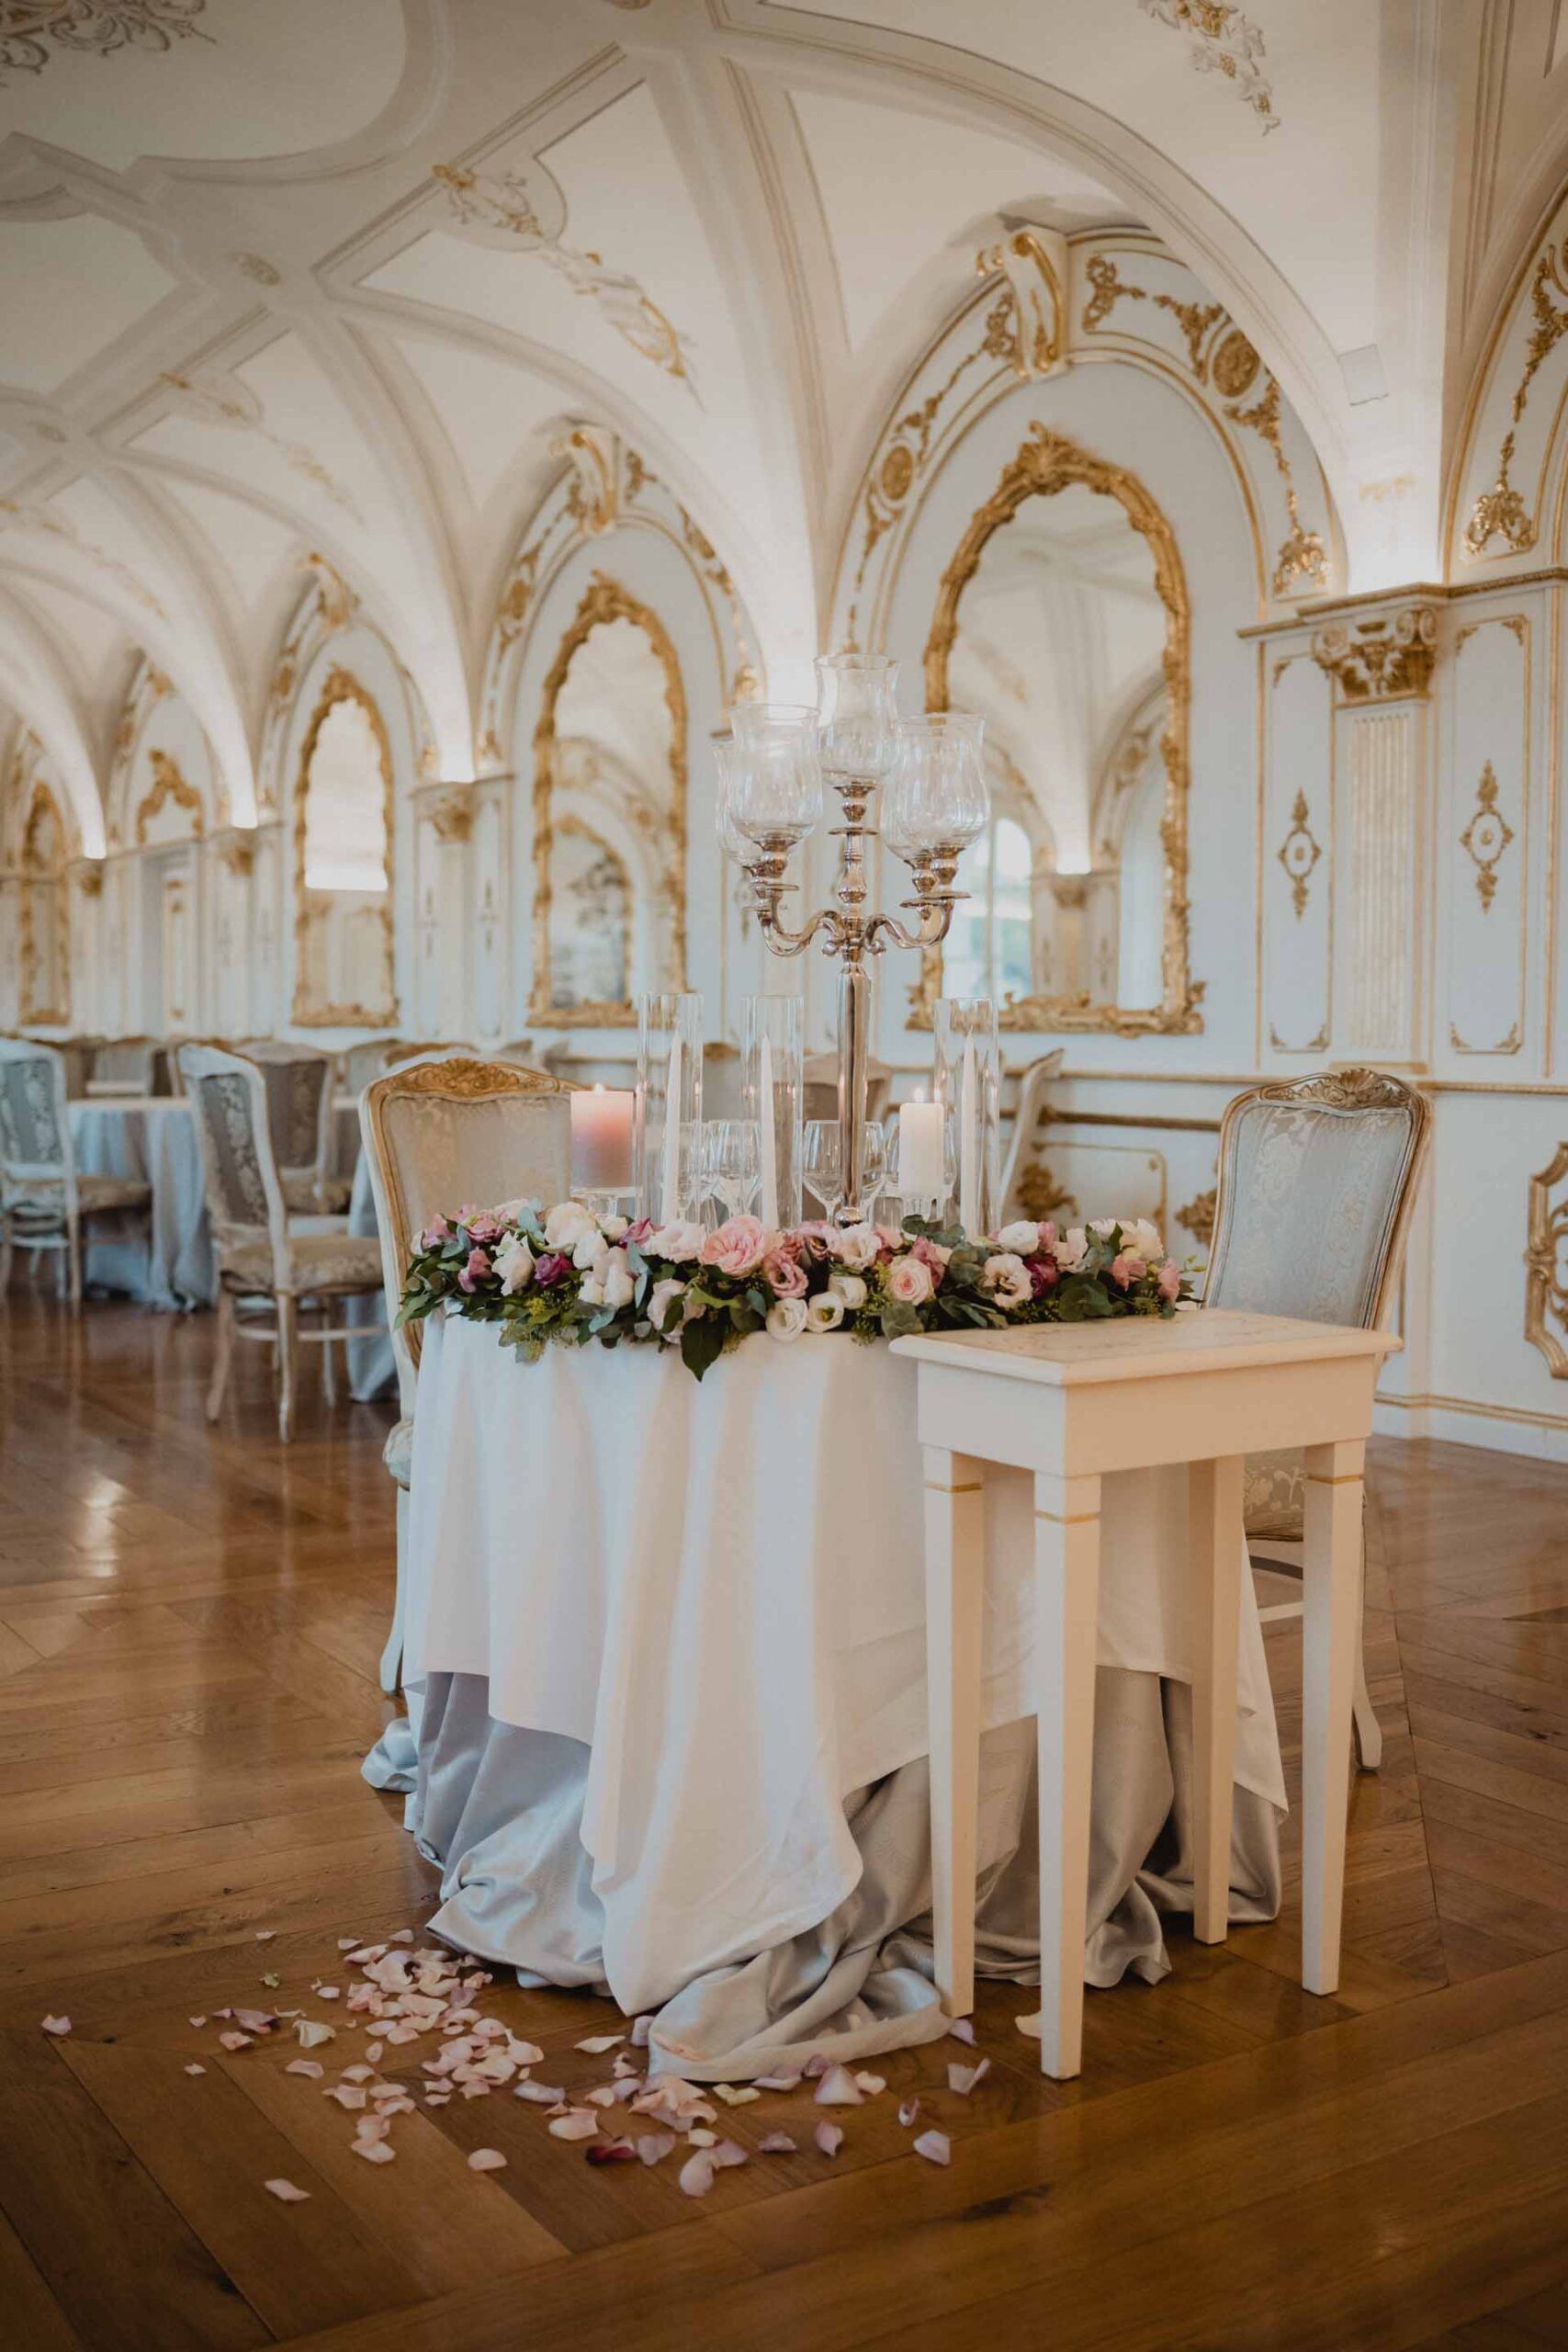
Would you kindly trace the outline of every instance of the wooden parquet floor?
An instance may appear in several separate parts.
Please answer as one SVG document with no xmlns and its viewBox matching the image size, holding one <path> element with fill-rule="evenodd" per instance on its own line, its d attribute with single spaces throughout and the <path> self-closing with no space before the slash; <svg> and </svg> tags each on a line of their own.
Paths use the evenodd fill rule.
<svg viewBox="0 0 1568 2352">
<path fill-rule="evenodd" d="M 312 1979 L 344 1975 L 337 1939 L 421 1927 L 433 1877 L 357 1764 L 389 1712 L 373 1681 L 391 1591 L 392 1490 L 378 1458 L 387 1413 L 307 1395 L 297 1443 L 276 1444 L 264 1352 L 243 1351 L 236 1393 L 215 1433 L 201 1419 L 212 1322 L 91 1305 L 78 1320 L 20 1288 L 0 1316 L 0 2338 L 6 2352 L 305 2345 L 338 2352 L 689 2352 L 692 2346 L 1159 2348 L 1523 2352 L 1568 2344 L 1568 1470 L 1427 1443 L 1376 1448 L 1371 1522 L 1372 1670 L 1387 1762 L 1354 1791 L 1344 1985 L 1332 2002 L 1299 1991 L 1294 1911 L 1208 1952 L 1177 1934 L 1171 1979 L 1090 1996 L 1082 2080 L 1046 2085 L 1012 2023 L 1020 1996 L 987 1987 L 977 2024 L 992 2070 L 967 2100 L 945 2086 L 952 2042 L 877 2064 L 953 2142 L 946 2170 L 911 2158 L 890 2097 L 848 2114 L 841 2154 L 764 2158 L 725 2175 L 701 2205 L 680 2195 L 670 2166 L 591 2169 L 525 2105 L 501 2096 L 400 2117 L 394 2165 L 357 2162 L 341 2110 L 283 2069 L 295 2045 L 215 2046 L 219 2007 L 309 2001 Z M 591 1996 L 494 1987 L 485 2006 L 547 2052 L 542 2077 L 581 2087 L 605 2072 L 572 2046 L 607 2022 Z M 1269 1636 L 1286 1748 L 1298 1736 L 1299 1633 Z M 800 2104 L 771 2098 L 724 2117 L 748 2147 Z M 310 2190 L 308 2203 L 280 2205 L 261 2186 L 279 2175 Z M 507 2155 L 507 2169 L 479 2176 L 464 2160 L 481 2143 Z M 39 2031 L 46 2012 L 72 2017 L 68 2040 Z"/>
</svg>

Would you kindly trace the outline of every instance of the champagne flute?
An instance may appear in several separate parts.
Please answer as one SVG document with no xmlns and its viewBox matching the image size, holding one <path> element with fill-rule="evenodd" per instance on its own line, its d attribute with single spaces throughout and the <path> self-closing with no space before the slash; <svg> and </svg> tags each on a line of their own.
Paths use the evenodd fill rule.
<svg viewBox="0 0 1568 2352">
<path fill-rule="evenodd" d="M 728 1217 L 741 1215 L 750 1208 L 761 1180 L 761 1144 L 759 1122 L 749 1119 L 728 1119 L 706 1123 L 705 1146 L 708 1181 Z"/>
<path fill-rule="evenodd" d="M 840 1126 L 837 1120 L 812 1119 L 806 1122 L 803 1143 L 803 1172 L 805 1183 L 818 1203 L 820 1215 L 827 1216 L 840 1194 L 841 1175 Z"/>
</svg>

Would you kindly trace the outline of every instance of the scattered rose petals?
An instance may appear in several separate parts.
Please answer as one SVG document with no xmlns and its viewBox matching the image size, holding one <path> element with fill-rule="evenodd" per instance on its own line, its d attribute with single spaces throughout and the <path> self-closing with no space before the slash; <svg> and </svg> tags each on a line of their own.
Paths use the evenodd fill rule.
<svg viewBox="0 0 1568 2352">
<path fill-rule="evenodd" d="M 373 2064 L 378 2062 L 384 2053 L 382 2041 L 377 2040 L 367 2043 L 365 2047 L 366 2059 Z"/>
<path fill-rule="evenodd" d="M 720 2142 L 712 2152 L 712 2163 L 716 2168 L 729 2168 L 743 2165 L 749 2161 L 748 2152 L 736 2142 L 728 2139 Z"/>
<path fill-rule="evenodd" d="M 599 2086 L 583 2095 L 584 2103 L 602 2108 L 616 2103 L 617 2094 L 614 2087 L 607 2086 Z"/>
<path fill-rule="evenodd" d="M 219 2040 L 223 2048 L 232 2052 L 253 2046 L 253 2037 L 237 2030 L 228 2030 L 220 2035 Z"/>
<path fill-rule="evenodd" d="M 321 2079 L 324 2074 L 324 2067 L 320 2062 L 300 2058 L 288 2063 L 284 2071 L 288 2074 L 312 2079 Z"/>
<path fill-rule="evenodd" d="M 255 1940 L 259 1942 L 265 1942 L 275 1939 L 276 1931 L 271 1928 L 255 1931 Z"/>
<path fill-rule="evenodd" d="M 785 2132 L 774 2132 L 768 2134 L 758 2143 L 759 2153 L 782 2154 L 796 2153 L 796 2142 Z"/>
<path fill-rule="evenodd" d="M 276 1989 L 281 1984 L 280 1975 L 275 1972 L 266 1972 L 262 1974 L 259 1980 L 263 1985 L 270 1989 Z"/>
<path fill-rule="evenodd" d="M 907 2128 L 914 2122 L 920 2111 L 920 2099 L 917 2097 L 900 2104 L 897 2113 L 897 2119 L 900 2125 Z"/>
<path fill-rule="evenodd" d="M 189 2017 L 188 2022 L 192 2028 L 199 2030 L 205 2026 L 208 2020 L 206 2015 L 197 2015 Z"/>
<path fill-rule="evenodd" d="M 840 2065 L 833 2065 L 820 2078 L 815 2096 L 817 2103 L 828 2105 L 855 2105 L 863 2103 L 863 2094 L 848 2070 Z"/>
<path fill-rule="evenodd" d="M 970 2067 L 958 2064 L 948 2064 L 947 2077 L 950 2089 L 960 2096 L 968 2097 L 985 2075 L 989 2072 L 990 2061 L 983 2057 L 976 2066 Z"/>
<path fill-rule="evenodd" d="M 573 2109 L 550 2122 L 548 2128 L 551 2134 L 562 2140 L 578 2141 L 594 2136 L 600 2130 L 599 2115 L 592 2109 Z"/>
<path fill-rule="evenodd" d="M 367 2100 L 367 2093 L 361 2087 L 344 2083 L 341 2083 L 323 2095 L 348 2110 L 365 2109 Z"/>
<path fill-rule="evenodd" d="M 413 1930 L 403 1928 L 394 1932 L 389 1939 L 390 1942 L 412 1944 L 414 1939 Z"/>
<path fill-rule="evenodd" d="M 869 2072 L 857 2072 L 852 2077 L 862 2092 L 868 2097 L 878 2095 L 886 2088 L 886 2078 Z"/>
<path fill-rule="evenodd" d="M 276 2011 L 237 2007 L 232 2012 L 234 2022 L 254 2035 L 265 2034 L 276 2021 Z"/>
<path fill-rule="evenodd" d="M 314 1988 L 316 1997 L 324 2000 L 335 2000 L 341 1996 L 341 1988 L 334 1985 L 321 1984 Z"/>
<path fill-rule="evenodd" d="M 524 2100 L 552 2107 L 560 2105 L 565 2099 L 565 2089 L 542 2085 L 530 2080 L 520 2083 L 514 2088 L 513 2096 Z"/>
<path fill-rule="evenodd" d="M 652 2015 L 639 2015 L 634 2020 L 628 2036 L 634 2047 L 647 2047 L 652 2022 Z"/>
<path fill-rule="evenodd" d="M 679 2186 L 682 2192 L 693 2198 L 705 2196 L 712 2188 L 715 2174 L 713 2158 L 705 2151 L 700 2151 L 686 2161 L 679 2174 Z"/>
<path fill-rule="evenodd" d="M 807 2059 L 802 2070 L 805 2079 L 818 2079 L 829 2071 L 833 2062 L 818 2052 Z"/>
<path fill-rule="evenodd" d="M 301 2047 L 307 2049 L 317 2047 L 335 2038 L 335 2029 L 322 2022 L 307 2018 L 299 2018 L 293 2030 Z"/>
<path fill-rule="evenodd" d="M 694 2126 L 687 2134 L 689 2144 L 700 2148 L 712 2148 L 717 2144 L 717 2134 L 703 2126 Z"/>
<path fill-rule="evenodd" d="M 479 2148 L 470 2153 L 468 2158 L 468 2168 L 479 2173 L 496 2171 L 506 2167 L 507 2160 L 503 2154 L 494 2149 Z"/>
<path fill-rule="evenodd" d="M 184 2071 L 187 2075 L 196 2076 L 204 2075 L 207 2070 L 204 2066 L 197 2063 L 190 2063 L 185 2066 Z"/>
<path fill-rule="evenodd" d="M 814 2133 L 815 2144 L 823 2154 L 829 2157 L 836 2156 L 843 2140 L 843 2132 L 840 2127 L 824 2121 L 818 2124 Z"/>
<path fill-rule="evenodd" d="M 386 2141 L 355 2140 L 353 2144 L 354 2152 L 369 2162 L 377 2164 L 385 2164 L 392 2161 L 396 2152 Z"/>
<path fill-rule="evenodd" d="M 343 2069 L 341 2079 L 347 2082 L 361 2083 L 368 2082 L 373 2077 L 374 2070 L 368 2064 L 356 2063 Z"/>
<path fill-rule="evenodd" d="M 1037 2012 L 1029 2016 L 1015 2018 L 1015 2025 L 1020 2033 L 1035 2040 L 1042 2039 L 1042 2012 Z"/>
<path fill-rule="evenodd" d="M 637 2152 L 629 2142 L 623 2140 L 592 2143 L 584 2152 L 586 2161 L 592 2165 L 601 2165 L 617 2163 L 637 2161 Z"/>
<path fill-rule="evenodd" d="M 716 2083 L 712 2086 L 717 2097 L 728 2106 L 737 2107 L 754 2101 L 760 2098 L 760 2092 L 752 2086 L 737 2086 L 722 2083 Z"/>
<path fill-rule="evenodd" d="M 579 2052 L 594 2055 L 603 2054 L 616 2047 L 626 2040 L 624 2033 L 593 2036 L 579 2041 L 574 2046 Z"/>
<path fill-rule="evenodd" d="M 912 2142 L 914 2152 L 931 2163 L 946 2166 L 950 2161 L 951 2144 L 948 2135 L 935 2130 L 929 2130 Z"/>
<path fill-rule="evenodd" d="M 337 1947 L 340 1951 L 353 1951 L 356 1947 L 359 1939 L 350 1935 L 350 1937 L 337 1939 Z"/>
<path fill-rule="evenodd" d="M 973 2046 L 976 2040 L 975 2027 L 972 2018 L 965 2018 L 954 2020 L 950 2024 L 949 2032 L 950 2036 Z"/>
<path fill-rule="evenodd" d="M 677 2143 L 676 2136 L 671 2132 L 641 2135 L 636 2144 L 636 2153 L 645 2165 L 650 2166 L 660 2162 L 673 2150 Z"/>
<path fill-rule="evenodd" d="M 46 2015 L 41 2021 L 41 2029 L 44 2033 L 53 2038 L 62 2038 L 70 2034 L 73 2029 L 70 2016 Z"/>
<path fill-rule="evenodd" d="M 802 2078 L 798 2072 L 783 2072 L 755 2078 L 755 2086 L 759 2091 L 773 2091 L 785 2092 L 795 2089 Z"/>
<path fill-rule="evenodd" d="M 266 2190 L 281 2202 L 291 2204 L 309 2200 L 310 2193 L 301 2189 L 283 2177 L 269 2179 L 264 2184 Z"/>
<path fill-rule="evenodd" d="M 508 2040 L 508 2054 L 515 2065 L 525 2067 L 543 2063 L 545 2054 L 542 2049 L 532 2043 L 512 2036 Z"/>
</svg>

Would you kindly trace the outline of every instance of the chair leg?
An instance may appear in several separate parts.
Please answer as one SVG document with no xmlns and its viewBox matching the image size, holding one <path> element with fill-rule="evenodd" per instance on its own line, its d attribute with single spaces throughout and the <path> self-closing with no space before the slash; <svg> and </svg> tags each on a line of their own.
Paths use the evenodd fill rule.
<svg viewBox="0 0 1568 2352">
<path fill-rule="evenodd" d="M 69 1303 L 73 1312 L 79 1312 L 82 1304 L 83 1282 L 81 1232 L 78 1221 L 73 1217 L 68 1221 L 66 1254 Z"/>
<path fill-rule="evenodd" d="M 1375 1773 L 1382 1766 L 1382 1735 L 1368 1690 L 1365 1659 L 1365 1545 L 1363 1537 L 1361 1559 L 1359 1632 L 1355 1656 L 1352 1707 L 1356 1747 L 1360 1770 Z"/>
<path fill-rule="evenodd" d="M 206 1417 L 209 1422 L 217 1419 L 220 1412 L 231 1372 L 234 1341 L 235 1306 L 232 1292 L 220 1286 L 217 1303 L 217 1349 L 214 1368 L 206 1401 Z"/>
<path fill-rule="evenodd" d="M 296 1301 L 291 1294 L 277 1293 L 276 1299 L 277 1327 L 278 1420 L 280 1441 L 285 1444 L 290 1442 L 297 1369 L 296 1322 Z"/>
<path fill-rule="evenodd" d="M 329 1407 L 335 1407 L 337 1396 L 335 1361 L 336 1340 L 331 1337 L 324 1337 L 321 1342 L 322 1372 L 325 1400 Z M 322 1302 L 323 1329 L 330 1334 L 333 1328 L 333 1299 L 329 1295 Z"/>
</svg>

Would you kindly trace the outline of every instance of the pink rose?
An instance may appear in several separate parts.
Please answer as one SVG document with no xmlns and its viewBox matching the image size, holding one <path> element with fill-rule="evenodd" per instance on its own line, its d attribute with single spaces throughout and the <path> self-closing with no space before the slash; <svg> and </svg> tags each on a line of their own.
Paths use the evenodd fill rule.
<svg viewBox="0 0 1568 2352">
<path fill-rule="evenodd" d="M 923 1236 L 912 1243 L 909 1254 L 927 1268 L 931 1275 L 933 1290 L 940 1283 L 952 1255 L 952 1250 Z"/>
<path fill-rule="evenodd" d="M 1174 1260 L 1166 1260 L 1159 1271 L 1157 1283 L 1159 1296 L 1168 1303 L 1175 1302 L 1179 1295 L 1181 1278 L 1180 1270 Z"/>
<path fill-rule="evenodd" d="M 780 1250 L 770 1253 L 763 1261 L 762 1274 L 776 1297 L 804 1298 L 807 1295 L 808 1284 L 806 1272 L 798 1259 Z"/>
<path fill-rule="evenodd" d="M 910 1251 L 893 1260 L 887 1271 L 887 1285 L 890 1295 L 896 1302 L 917 1306 L 927 1303 L 933 1295 L 934 1285 L 930 1266 L 924 1259 Z"/>
<path fill-rule="evenodd" d="M 799 1262 L 805 1254 L 805 1241 L 799 1230 L 780 1230 L 772 1237 L 768 1258 L 787 1260 L 792 1262 Z"/>
<path fill-rule="evenodd" d="M 806 1220 L 795 1229 L 794 1237 L 808 1259 L 819 1262 L 825 1261 L 832 1254 L 836 1230 L 826 1220 Z"/>
<path fill-rule="evenodd" d="M 423 1246 L 427 1250 L 434 1248 L 452 1236 L 453 1227 L 445 1216 L 437 1213 L 432 1219 L 423 1237 Z"/>
<path fill-rule="evenodd" d="M 467 1222 L 468 1233 L 473 1242 L 489 1245 L 500 1238 L 503 1227 L 493 1214 L 489 1212 L 470 1217 Z"/>
<path fill-rule="evenodd" d="M 628 1226 L 622 1238 L 623 1246 L 641 1246 L 647 1242 L 654 1229 L 650 1217 L 643 1216 Z"/>
<path fill-rule="evenodd" d="M 1057 1284 L 1059 1278 L 1058 1268 L 1050 1258 L 1035 1256 L 1026 1260 L 1025 1264 L 1030 1274 L 1033 1297 L 1038 1300 Z"/>
<path fill-rule="evenodd" d="M 730 1218 L 705 1238 L 700 1250 L 701 1261 L 739 1280 L 759 1269 L 771 1243 L 768 1230 L 755 1216 L 744 1215 Z"/>
<path fill-rule="evenodd" d="M 1134 1252 L 1123 1250 L 1113 1261 L 1110 1270 L 1113 1280 L 1125 1290 L 1143 1278 L 1147 1271 L 1145 1261 Z"/>
<path fill-rule="evenodd" d="M 879 1257 L 884 1262 L 893 1255 L 900 1251 L 905 1246 L 905 1237 L 901 1229 L 884 1225 L 878 1225 L 874 1228 L 879 1247 Z"/>
<path fill-rule="evenodd" d="M 491 1259 L 481 1248 L 474 1247 L 458 1276 L 458 1286 L 467 1294 L 472 1294 L 479 1281 L 488 1276 L 491 1271 Z"/>
</svg>

